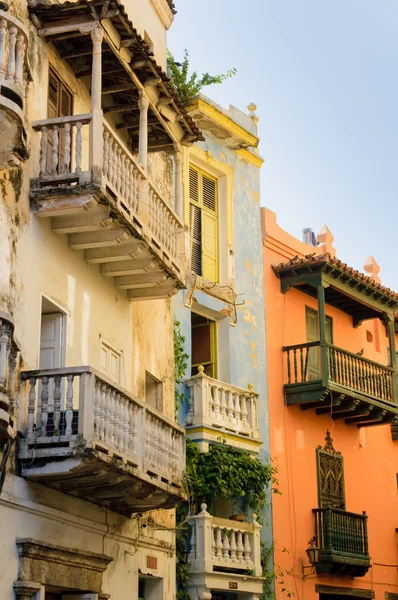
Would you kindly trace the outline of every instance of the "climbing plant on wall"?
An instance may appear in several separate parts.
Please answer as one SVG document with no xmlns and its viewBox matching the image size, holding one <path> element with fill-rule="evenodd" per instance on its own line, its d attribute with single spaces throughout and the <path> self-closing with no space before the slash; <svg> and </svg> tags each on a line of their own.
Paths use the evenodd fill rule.
<svg viewBox="0 0 398 600">
<path fill-rule="evenodd" d="M 177 413 L 184 399 L 184 392 L 180 390 L 184 380 L 183 379 L 187 369 L 189 355 L 185 351 L 185 343 L 186 339 L 181 332 L 181 323 L 178 321 L 174 321 L 174 354 L 175 376 L 175 397 L 176 413 Z"/>
</svg>

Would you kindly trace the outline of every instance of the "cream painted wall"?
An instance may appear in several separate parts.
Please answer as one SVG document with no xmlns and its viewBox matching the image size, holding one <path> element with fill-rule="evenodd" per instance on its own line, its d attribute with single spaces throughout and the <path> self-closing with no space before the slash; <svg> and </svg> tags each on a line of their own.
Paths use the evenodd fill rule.
<svg viewBox="0 0 398 600">
<path fill-rule="evenodd" d="M 0 580 L 2 585 L 1 600 L 15 600 L 12 584 L 17 580 L 19 560 L 15 539 L 30 537 L 45 542 L 71 548 L 105 554 L 113 558 L 104 575 L 102 590 L 111 595 L 112 599 L 136 600 L 138 596 L 138 582 L 139 572 L 163 578 L 163 600 L 172 600 L 175 596 L 175 556 L 173 552 L 175 533 L 164 529 L 156 529 L 149 523 L 145 523 L 147 515 L 144 515 L 140 526 L 137 518 L 128 519 L 106 511 L 88 503 L 38 485 L 25 483 L 24 479 L 8 474 L 1 496 L 0 507 L 0 534 L 2 542 L 2 557 L 0 561 Z M 148 555 L 158 558 L 157 569 L 148 569 L 146 559 Z"/>
<path fill-rule="evenodd" d="M 140 35 L 144 38 L 144 31 L 148 34 L 154 46 L 153 52 L 157 63 L 166 71 L 166 49 L 167 45 L 166 38 L 167 29 L 170 27 L 173 17 L 166 0 L 148 0 L 144 2 L 140 0 L 124 0 L 124 4 L 132 22 Z M 163 20 L 160 15 L 164 15 Z"/>
<path fill-rule="evenodd" d="M 123 353 L 121 384 L 144 401 L 146 370 L 163 382 L 164 413 L 170 418 L 174 417 L 174 389 L 173 328 L 172 301 L 154 301 L 132 304 L 127 300 L 125 292 L 118 292 L 111 281 L 102 277 L 97 266 L 85 263 L 82 253 L 68 248 L 66 236 L 57 236 L 52 232 L 50 223 L 34 214 L 29 203 L 29 179 L 38 171 L 40 136 L 31 129 L 31 121 L 47 117 L 48 63 L 54 64 L 74 96 L 74 114 L 90 111 L 90 97 L 83 80 L 76 80 L 65 62 L 61 61 L 46 43 L 37 37 L 37 31 L 28 18 L 26 3 L 17 0 L 11 8 L 30 30 L 29 57 L 33 75 L 27 94 L 26 126 L 31 156 L 21 167 L 0 173 L 0 310 L 11 314 L 15 322 L 15 335 L 20 343 L 24 369 L 37 368 L 39 356 L 41 294 L 51 299 L 64 310 L 67 316 L 66 366 L 89 364 L 100 369 L 100 335 Z M 54 544 L 109 554 L 115 558 L 105 575 L 103 589 L 114 598 L 138 598 L 138 570 L 149 573 L 145 560 L 148 554 L 158 557 L 158 570 L 150 574 L 164 578 L 163 600 L 172 600 L 175 596 L 175 576 L 174 531 L 149 526 L 139 532 L 135 517 L 129 519 L 40 485 L 29 483 L 15 475 L 15 457 L 12 453 L 5 484 L 0 497 L 0 534 L 3 546 L 0 561 L 1 599 L 14 600 L 12 585 L 18 574 L 17 537 L 31 537 Z M 127 0 L 126 7 L 134 24 L 143 36 L 144 28 L 155 43 L 156 60 L 165 68 L 166 26 L 161 23 L 151 0 Z M 24 431 L 27 419 L 27 396 L 23 387 L 19 396 L 18 428 Z M 164 527 L 173 528 L 175 511 L 153 511 L 150 516 Z M 83 130 L 83 136 L 87 143 L 88 132 Z M 167 5 L 166 0 L 156 0 L 163 5 Z M 83 144 L 83 154 L 88 146 Z"/>
</svg>

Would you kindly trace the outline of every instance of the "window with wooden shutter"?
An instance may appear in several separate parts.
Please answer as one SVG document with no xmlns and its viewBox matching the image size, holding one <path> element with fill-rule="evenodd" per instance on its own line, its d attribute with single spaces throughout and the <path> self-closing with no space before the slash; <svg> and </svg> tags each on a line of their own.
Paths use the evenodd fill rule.
<svg viewBox="0 0 398 600">
<path fill-rule="evenodd" d="M 190 165 L 189 170 L 189 223 L 191 242 L 191 268 L 193 272 L 215 282 L 219 279 L 218 253 L 219 237 L 217 179 L 195 166 Z"/>
<path fill-rule="evenodd" d="M 47 113 L 49 119 L 73 115 L 73 99 L 72 94 L 54 70 L 51 67 L 49 71 L 48 92 L 48 106 Z M 64 127 L 59 128 L 59 140 L 58 163 L 57 172 L 61 173 L 65 172 L 64 157 Z M 47 172 L 51 174 L 52 168 L 53 130 L 48 128 L 47 139 Z"/>
</svg>

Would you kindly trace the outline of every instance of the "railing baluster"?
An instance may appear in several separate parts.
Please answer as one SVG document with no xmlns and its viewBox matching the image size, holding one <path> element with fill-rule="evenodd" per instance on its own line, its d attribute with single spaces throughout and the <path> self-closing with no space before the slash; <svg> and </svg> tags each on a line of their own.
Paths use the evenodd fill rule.
<svg viewBox="0 0 398 600">
<path fill-rule="evenodd" d="M 77 174 L 81 174 L 82 170 L 81 166 L 82 162 L 82 122 L 78 121 L 76 124 L 76 139 L 75 162 L 75 171 Z"/>
<path fill-rule="evenodd" d="M 17 86 L 21 88 L 23 84 L 23 68 L 25 56 L 25 46 L 24 37 L 22 34 L 18 34 L 17 37 L 16 49 L 15 72 L 14 81 Z"/>
<path fill-rule="evenodd" d="M 48 389 L 49 377 L 42 377 L 41 401 L 41 437 L 46 437 L 47 433 L 48 411 Z"/>
<path fill-rule="evenodd" d="M 31 377 L 30 382 L 30 387 L 28 403 L 28 432 L 27 436 L 28 438 L 28 442 L 31 443 L 35 441 L 34 424 L 35 409 L 36 399 L 36 378 Z"/>
<path fill-rule="evenodd" d="M 46 173 L 47 159 L 47 127 L 42 125 L 41 129 L 41 133 L 40 154 L 40 177 L 44 177 Z"/>
<path fill-rule="evenodd" d="M 99 438 L 100 427 L 101 401 L 101 383 L 97 380 L 95 384 L 94 403 L 94 429 L 93 436 L 95 440 Z"/>
<path fill-rule="evenodd" d="M 7 81 L 13 81 L 15 73 L 15 54 L 16 38 L 18 30 L 15 26 L 11 26 L 9 29 L 8 52 L 8 57 L 6 77 Z"/>
<path fill-rule="evenodd" d="M 71 171 L 70 165 L 71 157 L 71 124 L 66 122 L 64 129 L 64 162 L 63 169 L 64 173 L 70 173 Z"/>
<path fill-rule="evenodd" d="M 303 353 L 303 349 L 304 348 L 300 347 L 300 361 L 301 375 L 300 382 L 303 382 L 304 380 L 304 370 Z"/>
<path fill-rule="evenodd" d="M 61 376 L 57 375 L 54 378 L 54 406 L 53 410 L 54 436 L 60 436 L 60 431 L 59 424 L 60 426 L 61 406 Z"/>
<path fill-rule="evenodd" d="M 1 19 L 0 22 L 0 80 L 3 80 L 5 75 L 6 50 L 6 43 L 7 29 L 8 23 L 6 19 Z"/>
<path fill-rule="evenodd" d="M 52 174 L 55 175 L 57 174 L 57 170 L 59 157 L 59 127 L 58 125 L 54 125 L 53 129 L 52 148 L 52 157 L 51 164 Z"/>
<path fill-rule="evenodd" d="M 67 382 L 66 401 L 66 405 L 65 418 L 66 424 L 65 435 L 72 435 L 73 406 L 73 387 L 74 375 L 69 374 L 71 375 L 67 375 Z"/>
</svg>

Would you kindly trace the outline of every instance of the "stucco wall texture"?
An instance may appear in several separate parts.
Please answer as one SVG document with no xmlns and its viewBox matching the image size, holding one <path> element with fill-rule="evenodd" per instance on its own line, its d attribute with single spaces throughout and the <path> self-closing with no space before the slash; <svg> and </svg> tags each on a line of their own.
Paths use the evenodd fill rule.
<svg viewBox="0 0 398 600">
<path fill-rule="evenodd" d="M 283 295 L 280 290 L 280 282 L 271 267 L 302 253 L 311 254 L 314 250 L 283 231 L 276 223 L 274 214 L 263 208 L 265 229 L 264 246 L 264 280 L 266 300 L 269 411 L 271 436 L 270 451 L 279 470 L 278 478 L 281 495 L 273 497 L 273 525 L 275 549 L 275 564 L 292 573 L 284 576 L 284 584 L 277 584 L 277 598 L 286 598 L 286 591 L 293 592 L 298 600 L 318 599 L 314 584 L 373 590 L 377 599 L 384 599 L 384 592 L 398 593 L 396 517 L 398 513 L 397 486 L 398 444 L 392 441 L 390 425 L 361 428 L 345 424 L 343 420 L 333 421 L 329 415 L 318 415 L 312 410 L 302 411 L 299 406 L 285 406 L 283 385 L 286 381 L 287 369 L 282 346 L 306 343 L 305 307 L 317 308 L 316 300 L 294 288 Z M 303 579 L 302 565 L 309 565 L 305 551 L 314 533 L 312 509 L 318 507 L 316 457 L 316 447 L 325 445 L 326 430 L 331 432 L 335 449 L 341 452 L 344 460 L 346 507 L 348 511 L 361 514 L 364 510 L 368 515 L 369 550 L 372 566 L 366 576 L 357 578 L 330 576 L 317 577 L 308 566 Z M 355 353 L 363 350 L 363 356 L 384 365 L 388 364 L 387 350 L 388 340 L 383 324 L 377 320 L 365 321 L 358 329 L 353 328 L 352 319 L 346 314 L 326 304 L 326 314 L 333 318 L 334 345 Z M 367 341 L 367 332 L 371 333 L 373 341 Z"/>
</svg>

